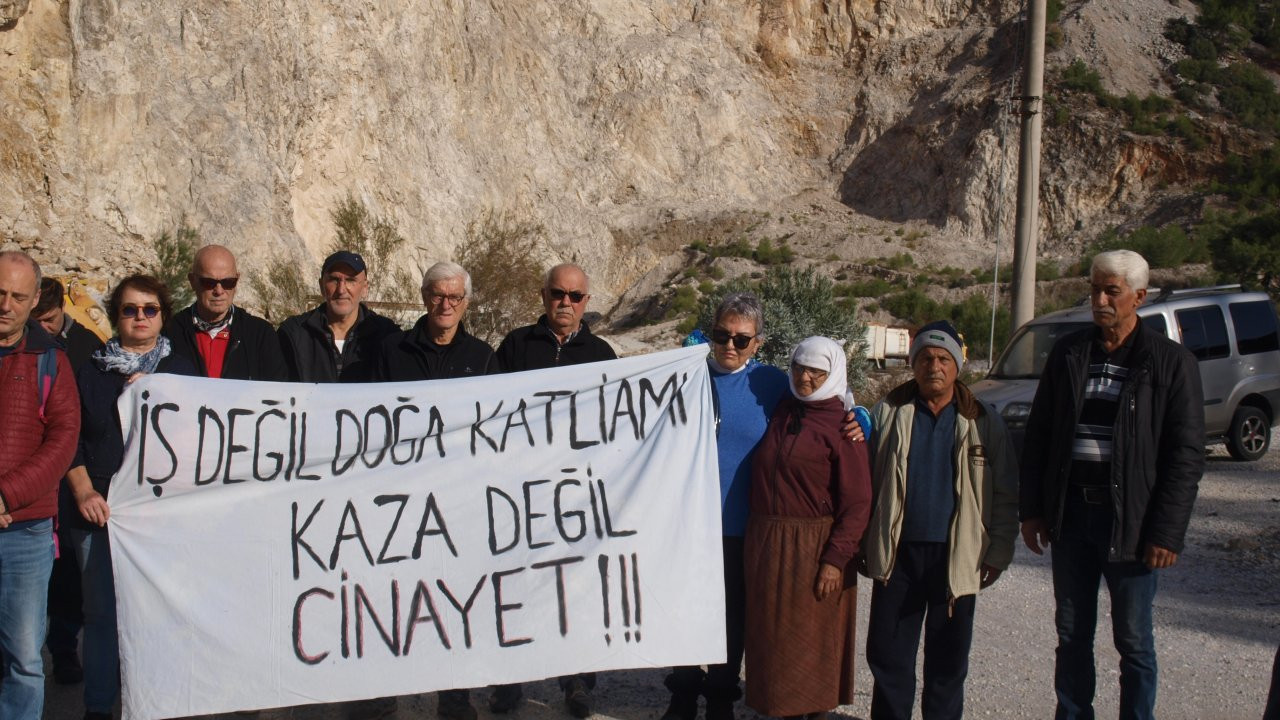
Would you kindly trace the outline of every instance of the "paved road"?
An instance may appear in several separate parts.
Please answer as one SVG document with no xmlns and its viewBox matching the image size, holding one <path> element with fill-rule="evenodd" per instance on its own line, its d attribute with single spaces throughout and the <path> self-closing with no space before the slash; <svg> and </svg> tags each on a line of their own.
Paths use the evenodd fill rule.
<svg viewBox="0 0 1280 720">
<path fill-rule="evenodd" d="M 1220 448 L 1211 453 L 1184 555 L 1176 567 L 1163 573 L 1155 611 L 1161 679 L 1157 712 L 1165 720 L 1239 720 L 1260 718 L 1276 646 L 1280 641 L 1280 449 L 1274 449 L 1258 463 L 1234 463 Z M 1047 558 L 1036 557 L 1021 547 L 1009 572 L 979 599 L 966 712 L 972 718 L 1047 718 L 1052 716 L 1053 608 Z M 660 716 L 668 698 L 662 684 L 664 670 L 650 669 L 603 674 L 596 696 L 599 714 L 626 720 L 653 720 Z M 1118 697 L 1118 658 L 1111 646 L 1106 600 L 1103 592 L 1098 654 L 1099 676 L 1098 717 L 1115 717 Z M 546 681 L 527 686 L 528 702 L 513 717 L 519 720 L 567 720 L 556 684 Z M 60 687 L 48 683 L 47 720 L 78 720 L 83 714 L 79 687 Z M 435 717 L 435 701 L 431 694 L 401 698 L 396 719 Z M 871 681 L 864 665 L 859 670 L 857 702 L 838 711 L 843 717 L 867 717 Z M 332 709 L 308 712 L 282 710 L 263 712 L 260 720 L 296 718 L 340 718 Z M 864 624 L 870 589 L 862 583 L 860 618 Z M 755 720 L 755 714 L 743 709 L 739 720 Z M 480 701 L 482 720 L 503 717 L 490 715 Z M 1273 436 L 1273 447 L 1280 446 L 1280 431 Z"/>
</svg>

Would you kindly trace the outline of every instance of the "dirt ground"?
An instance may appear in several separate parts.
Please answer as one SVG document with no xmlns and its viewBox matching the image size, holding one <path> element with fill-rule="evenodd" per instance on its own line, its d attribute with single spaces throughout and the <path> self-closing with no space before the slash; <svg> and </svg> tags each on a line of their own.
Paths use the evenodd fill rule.
<svg viewBox="0 0 1280 720">
<path fill-rule="evenodd" d="M 1280 449 L 1253 463 L 1235 463 L 1219 447 L 1210 454 L 1184 554 L 1176 567 L 1162 573 L 1155 611 L 1160 683 L 1157 712 L 1165 720 L 1251 720 L 1260 717 L 1280 634 Z M 974 718 L 1049 718 L 1053 712 L 1053 608 L 1048 557 L 1037 557 L 1021 546 L 1009 571 L 979 598 L 965 713 Z M 630 720 L 657 720 L 669 698 L 662 684 L 666 669 L 651 668 L 602 674 L 595 696 L 597 716 Z M 1098 632 L 1098 716 L 1115 717 L 1118 699 L 1118 658 L 1110 643 L 1109 613 L 1103 592 Z M 525 704 L 510 717 L 516 720 L 568 720 L 560 693 L 553 680 L 527 684 Z M 59 686 L 47 682 L 46 720 L 78 720 L 83 714 L 80 686 Z M 842 718 L 866 718 L 869 713 L 871 680 L 864 663 L 858 667 L 858 701 L 835 711 Z M 333 708 L 262 711 L 259 720 L 340 720 L 342 715 Z M 394 719 L 435 717 L 434 694 L 401 697 Z M 481 720 L 502 718 L 487 711 L 487 690 L 473 693 Z M 860 620 L 865 624 L 870 585 L 860 585 Z M 756 720 L 757 714 L 740 707 L 739 720 Z M 1273 434 L 1273 449 L 1280 440 L 1279 432 Z"/>
</svg>

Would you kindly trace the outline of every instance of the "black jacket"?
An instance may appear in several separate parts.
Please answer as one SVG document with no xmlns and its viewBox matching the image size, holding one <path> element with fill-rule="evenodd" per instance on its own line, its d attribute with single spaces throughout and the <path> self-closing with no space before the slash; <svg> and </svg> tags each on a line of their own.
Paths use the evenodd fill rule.
<svg viewBox="0 0 1280 720">
<path fill-rule="evenodd" d="M 82 325 L 68 315 L 62 332 L 53 338 L 64 348 L 73 369 L 78 370 L 80 366 L 86 362 L 94 352 L 103 347 L 104 343 L 97 334 Z"/>
<path fill-rule="evenodd" d="M 276 330 L 290 381 L 326 383 L 333 382 L 367 382 L 373 380 L 384 340 L 389 336 L 399 332 L 400 328 L 392 319 L 379 315 L 361 303 L 356 324 L 349 330 L 341 354 L 337 349 L 322 306 L 288 319 Z"/>
<path fill-rule="evenodd" d="M 1109 560 L 1140 560 L 1143 546 L 1149 543 L 1181 553 L 1204 464 L 1205 432 L 1201 380 L 1195 358 L 1183 346 L 1151 331 L 1138 322 L 1129 356 L 1129 373 L 1121 392 L 1114 429 L 1111 466 L 1113 518 Z M 1052 541 L 1059 538 L 1070 472 L 1071 449 L 1087 379 L 1090 347 L 1100 331 L 1095 327 L 1070 334 L 1056 343 L 1047 360 L 1028 419 L 1021 466 L 1020 519 L 1043 518 L 1048 522 Z"/>
<path fill-rule="evenodd" d="M 427 327 L 427 316 L 423 315 L 411 330 L 388 337 L 384 340 L 376 379 L 382 381 L 410 381 L 466 377 L 496 373 L 497 369 L 492 348 L 485 342 L 467 333 L 460 323 L 452 342 L 447 345 L 438 345 L 431 340 Z"/>
<path fill-rule="evenodd" d="M 535 324 L 515 329 L 505 337 L 496 352 L 497 360 L 502 372 L 515 372 L 617 359 L 617 355 L 607 342 L 591 333 L 586 323 L 581 323 L 580 330 L 562 346 L 548 324 L 544 314 Z"/>
<path fill-rule="evenodd" d="M 279 343 L 273 327 L 266 321 L 236 306 L 230 328 L 230 336 L 221 377 L 225 379 L 233 379 L 267 381 L 286 381 L 288 377 L 287 369 L 281 356 Z M 174 353 L 186 357 L 197 369 L 200 376 L 207 376 L 207 371 L 196 342 L 196 330 L 192 318 L 193 306 L 178 312 L 165 324 L 164 333 L 172 341 Z"/>
<path fill-rule="evenodd" d="M 94 361 L 88 361 L 76 370 L 76 380 L 80 395 L 81 426 L 78 445 L 72 467 L 84 465 L 95 490 L 107 499 L 110 480 L 123 463 L 125 443 L 116 402 L 126 386 L 126 377 L 120 373 L 102 370 Z M 67 526 L 85 530 L 104 530 L 82 518 L 69 491 L 60 495 L 60 521 Z M 159 362 L 155 372 L 193 376 L 198 374 L 196 368 L 187 358 L 172 353 Z"/>
</svg>

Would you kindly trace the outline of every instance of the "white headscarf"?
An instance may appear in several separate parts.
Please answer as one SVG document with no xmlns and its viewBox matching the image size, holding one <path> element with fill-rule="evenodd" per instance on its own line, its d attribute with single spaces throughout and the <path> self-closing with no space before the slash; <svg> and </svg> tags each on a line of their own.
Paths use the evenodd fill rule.
<svg viewBox="0 0 1280 720">
<path fill-rule="evenodd" d="M 840 343 L 830 338 L 819 336 L 812 336 L 800 342 L 792 351 L 790 362 L 819 370 L 825 370 L 828 374 L 823 384 L 809 396 L 802 397 L 797 393 L 793 374 L 788 371 L 788 377 L 792 395 L 805 402 L 816 402 L 835 397 L 841 397 L 846 409 L 853 408 L 854 398 L 847 385 L 846 355 Z"/>
</svg>

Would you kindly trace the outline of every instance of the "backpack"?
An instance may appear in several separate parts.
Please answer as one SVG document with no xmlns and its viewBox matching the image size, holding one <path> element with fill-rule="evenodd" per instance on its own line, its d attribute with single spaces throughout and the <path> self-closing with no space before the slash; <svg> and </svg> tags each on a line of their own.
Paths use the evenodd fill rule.
<svg viewBox="0 0 1280 720">
<path fill-rule="evenodd" d="M 56 348 L 50 348 L 42 352 L 37 362 L 37 396 L 39 404 L 39 418 L 43 421 L 45 417 L 45 408 L 58 372 L 57 353 Z"/>
</svg>

